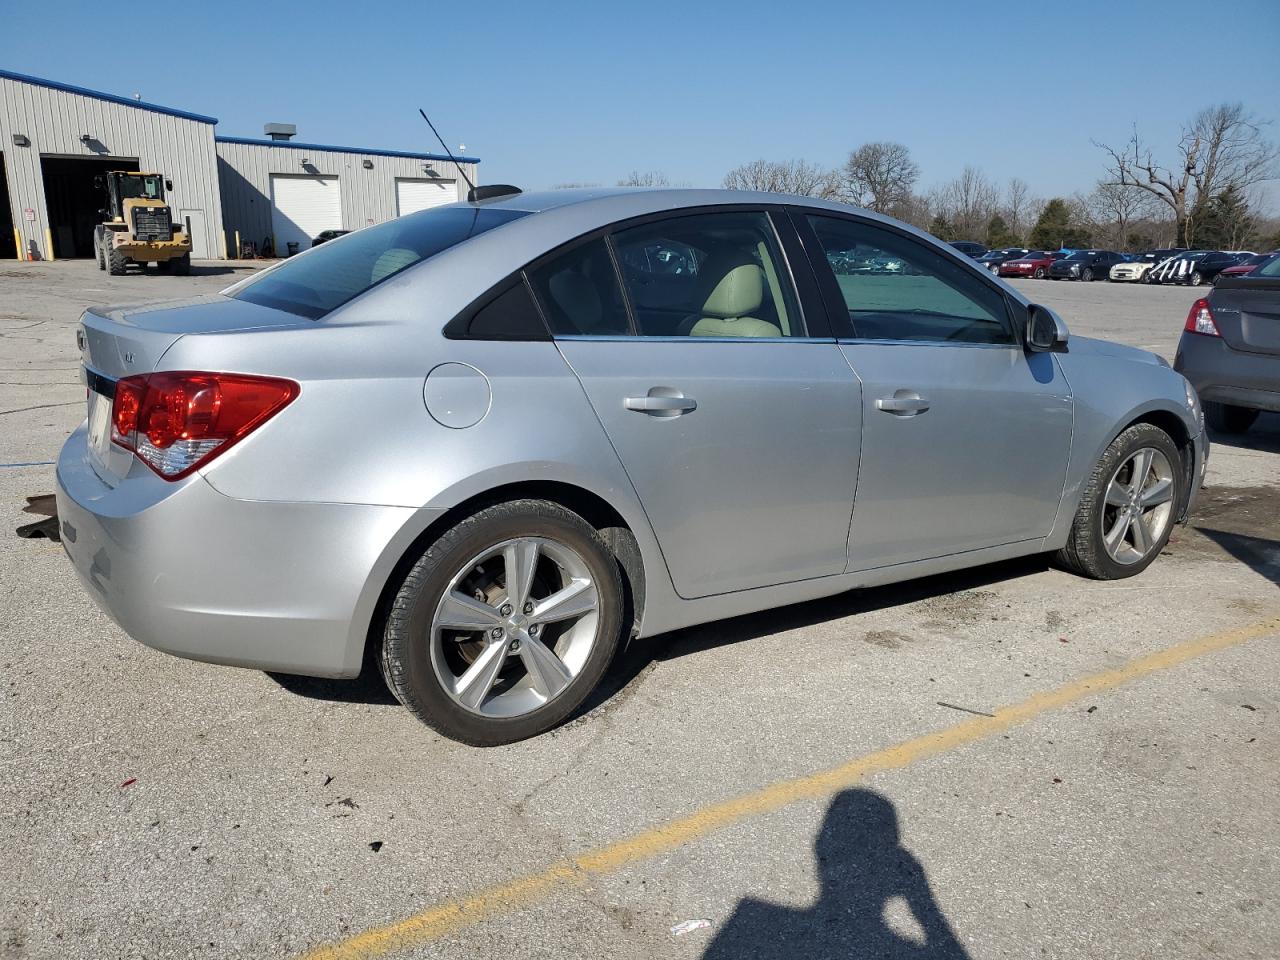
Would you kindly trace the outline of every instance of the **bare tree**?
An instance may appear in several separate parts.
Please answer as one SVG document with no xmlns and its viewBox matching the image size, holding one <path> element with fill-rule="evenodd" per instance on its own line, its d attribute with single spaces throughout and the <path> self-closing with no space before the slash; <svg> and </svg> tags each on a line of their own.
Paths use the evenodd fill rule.
<svg viewBox="0 0 1280 960">
<path fill-rule="evenodd" d="M 665 187 L 670 185 L 668 177 L 662 171 L 648 171 L 642 172 L 634 169 L 627 177 L 618 181 L 617 186 L 650 187 Z"/>
<path fill-rule="evenodd" d="M 895 207 L 911 199 L 914 186 L 919 177 L 919 166 L 911 159 L 909 149 L 903 144 L 891 142 L 871 142 L 863 145 L 850 154 L 843 168 L 844 192 L 849 201 L 881 213 L 888 213 Z"/>
<path fill-rule="evenodd" d="M 1015 177 L 1010 179 L 1006 189 L 1004 207 L 1006 220 L 1012 233 L 1025 240 L 1030 224 L 1035 219 L 1030 213 L 1030 208 L 1034 202 L 1030 195 L 1029 185 L 1021 178 Z"/>
<path fill-rule="evenodd" d="M 960 239 L 970 239 L 985 235 L 985 228 L 997 205 L 997 188 L 978 168 L 966 166 L 959 177 L 932 192 L 930 199 L 935 213 L 943 216 L 952 223 Z"/>
<path fill-rule="evenodd" d="M 735 168 L 726 174 L 722 185 L 728 189 L 733 189 L 783 193 L 829 199 L 837 197 L 840 189 L 839 178 L 832 172 L 802 159 L 784 162 L 758 160 Z"/>
<path fill-rule="evenodd" d="M 1184 246 L 1192 246 L 1195 217 L 1211 199 L 1231 186 L 1242 192 L 1274 175 L 1277 149 L 1263 134 L 1263 121 L 1246 111 L 1241 103 L 1226 103 L 1200 111 L 1183 129 L 1177 149 L 1176 163 L 1166 166 L 1155 159 L 1153 151 L 1139 136 L 1136 127 L 1128 142 L 1119 148 L 1094 142 L 1109 156 L 1108 179 L 1118 185 L 1138 187 L 1169 208 L 1176 222 L 1178 243 Z"/>
<path fill-rule="evenodd" d="M 1101 180 L 1089 195 L 1078 198 L 1078 217 L 1090 224 L 1097 242 L 1105 242 L 1114 249 L 1124 249 L 1127 245 L 1133 222 L 1150 214 L 1155 201 L 1149 193 L 1137 187 Z"/>
</svg>

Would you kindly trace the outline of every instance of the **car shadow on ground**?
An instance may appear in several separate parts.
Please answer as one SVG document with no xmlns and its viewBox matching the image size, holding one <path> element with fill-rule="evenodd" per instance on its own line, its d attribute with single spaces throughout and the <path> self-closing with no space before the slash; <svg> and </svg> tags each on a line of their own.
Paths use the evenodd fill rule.
<svg viewBox="0 0 1280 960">
<path fill-rule="evenodd" d="M 813 848 L 821 887 L 813 907 L 798 908 L 751 898 L 742 899 L 704 952 L 701 960 L 785 960 L 846 960 L 857 957 L 873 957 L 885 960 L 967 960 L 968 956 L 936 900 L 921 862 L 902 844 L 896 808 L 885 796 L 865 788 L 851 788 L 838 793 L 828 809 Z"/>
<path fill-rule="evenodd" d="M 821 623 L 952 594 L 1044 571 L 1049 565 L 1046 555 L 1011 560 L 885 586 L 853 590 L 837 595 L 700 625 L 645 639 L 632 641 L 618 657 L 612 669 L 575 715 L 579 717 L 604 705 L 620 694 L 653 664 L 698 654 L 703 651 L 815 625 Z"/>
<path fill-rule="evenodd" d="M 1247 432 L 1235 434 L 1228 434 L 1211 430 L 1210 439 L 1212 444 L 1232 447 L 1240 449 L 1269 453 L 1280 453 L 1280 413 L 1263 412 Z"/>
<path fill-rule="evenodd" d="M 1237 533 L 1200 526 L 1196 526 L 1195 530 L 1213 542 L 1232 557 L 1266 578 L 1275 584 L 1280 585 L 1280 541 L 1273 539 Z"/>
</svg>

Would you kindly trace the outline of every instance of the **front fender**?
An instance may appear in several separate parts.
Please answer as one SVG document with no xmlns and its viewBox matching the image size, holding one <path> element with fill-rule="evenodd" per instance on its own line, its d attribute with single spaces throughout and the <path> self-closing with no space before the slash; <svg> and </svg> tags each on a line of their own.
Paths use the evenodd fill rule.
<svg viewBox="0 0 1280 960">
<path fill-rule="evenodd" d="M 1057 549 L 1065 543 L 1085 489 L 1102 454 L 1120 433 L 1136 422 L 1153 417 L 1175 416 L 1192 442 L 1197 460 L 1193 465 L 1197 477 L 1204 456 L 1201 427 L 1188 407 L 1183 377 L 1165 365 L 1118 353 L 1113 354 L 1085 349 L 1074 356 L 1070 352 L 1058 355 L 1060 366 L 1071 388 L 1074 404 L 1074 418 L 1071 453 L 1062 497 L 1053 527 L 1046 541 L 1046 549 Z"/>
</svg>

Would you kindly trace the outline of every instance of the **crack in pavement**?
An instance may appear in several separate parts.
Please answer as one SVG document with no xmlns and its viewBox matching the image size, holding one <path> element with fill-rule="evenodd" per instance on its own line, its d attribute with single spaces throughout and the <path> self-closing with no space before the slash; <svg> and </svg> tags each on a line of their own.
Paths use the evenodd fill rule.
<svg viewBox="0 0 1280 960">
<path fill-rule="evenodd" d="M 78 400 L 60 403 L 46 404 L 8 410 L 0 411 L 0 416 L 37 410 L 69 406 L 78 405 L 82 404 L 84 400 L 78 399 Z"/>
</svg>

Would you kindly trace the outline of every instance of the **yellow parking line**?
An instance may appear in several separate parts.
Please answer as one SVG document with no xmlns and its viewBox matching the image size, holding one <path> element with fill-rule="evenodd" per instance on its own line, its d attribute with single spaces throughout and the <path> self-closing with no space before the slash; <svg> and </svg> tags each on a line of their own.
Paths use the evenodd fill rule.
<svg viewBox="0 0 1280 960">
<path fill-rule="evenodd" d="M 951 727 L 908 740 L 813 775 L 777 782 L 751 793 L 704 808 L 682 818 L 550 866 L 540 872 L 480 891 L 466 898 L 447 901 L 398 922 L 375 928 L 336 943 L 323 945 L 306 953 L 303 960 L 367 960 L 428 942 L 481 921 L 490 916 L 545 899 L 563 888 L 653 857 L 751 817 L 771 812 L 798 801 L 829 796 L 878 772 L 903 768 L 916 762 L 989 737 L 1062 706 L 1207 654 L 1280 632 L 1279 615 L 1251 625 L 1196 639 L 1133 660 L 1120 667 L 1095 674 L 997 710 L 993 716 L 977 716 Z"/>
</svg>

